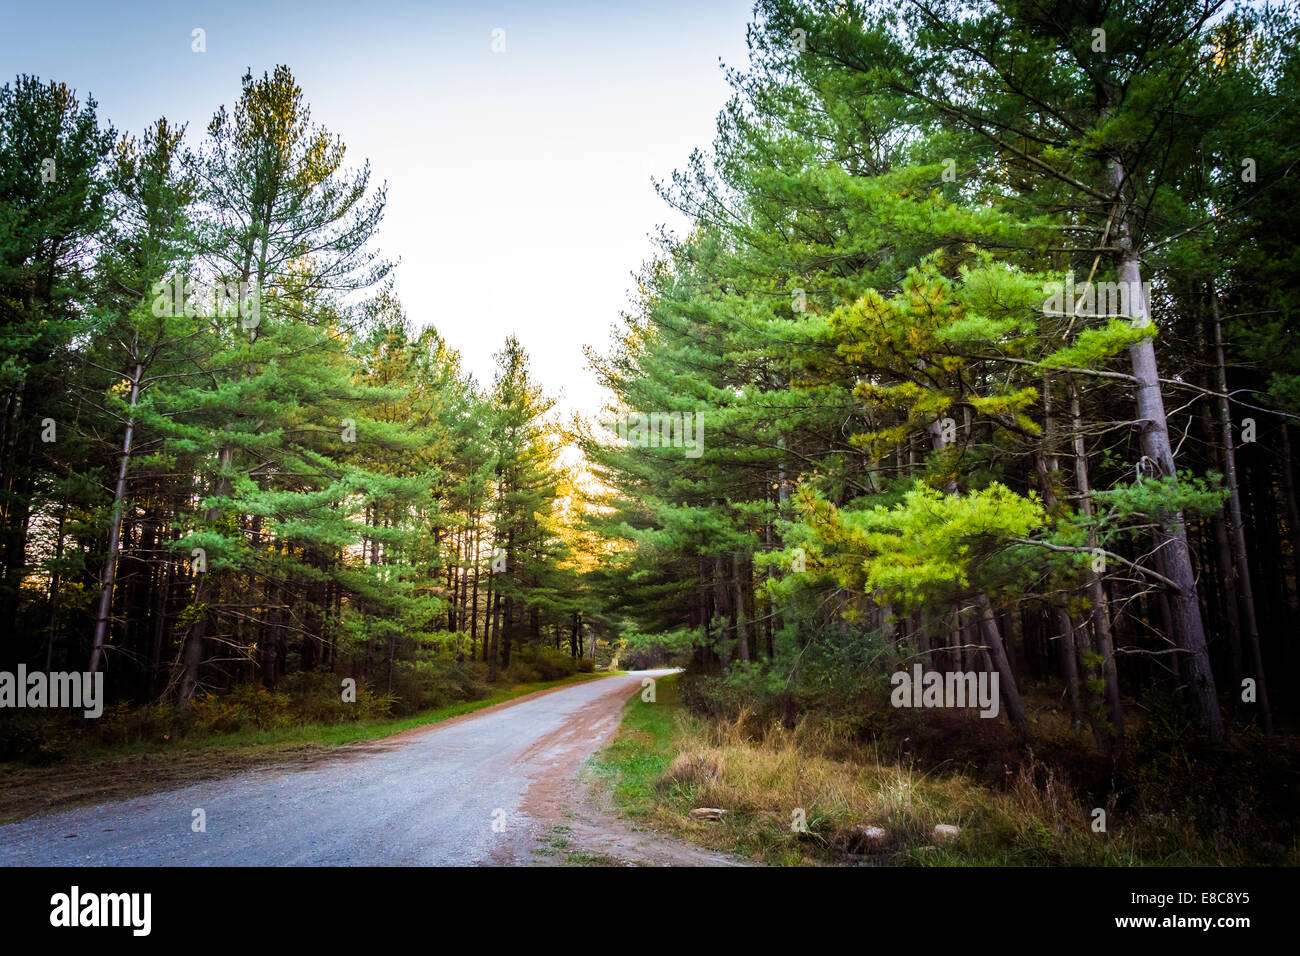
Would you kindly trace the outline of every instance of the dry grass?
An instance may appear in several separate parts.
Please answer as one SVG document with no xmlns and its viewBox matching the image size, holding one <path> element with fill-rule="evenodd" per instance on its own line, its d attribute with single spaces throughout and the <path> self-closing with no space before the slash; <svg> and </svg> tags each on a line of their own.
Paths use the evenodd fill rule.
<svg viewBox="0 0 1300 956">
<path fill-rule="evenodd" d="M 714 849 L 738 852 L 772 864 L 809 865 L 842 863 L 936 865 L 1125 865 L 1170 863 L 1223 865 L 1253 862 L 1225 835 L 1220 838 L 1199 833 L 1191 820 L 1172 812 L 1145 812 L 1084 805 L 1060 770 L 1030 754 L 1015 770 L 1008 769 L 1003 787 L 990 787 L 957 770 L 940 767 L 922 771 L 911 759 L 869 751 L 846 757 L 844 742 L 834 731 L 805 721 L 792 729 L 778 725 L 756 729 L 745 713 L 731 721 L 707 721 L 677 712 L 666 768 L 653 784 L 654 803 L 643 811 L 658 825 Z M 685 816 L 693 807 L 719 807 L 730 811 L 721 822 L 691 821 Z M 955 840 L 937 845 L 932 836 L 935 824 L 956 824 L 962 831 Z M 868 842 L 862 834 L 865 825 L 884 828 L 887 838 Z M 1093 830 L 1095 809 L 1106 812 L 1106 833 Z M 1287 863 L 1300 860 L 1295 843 L 1286 849 Z M 800 810 L 807 830 L 797 828 Z"/>
</svg>

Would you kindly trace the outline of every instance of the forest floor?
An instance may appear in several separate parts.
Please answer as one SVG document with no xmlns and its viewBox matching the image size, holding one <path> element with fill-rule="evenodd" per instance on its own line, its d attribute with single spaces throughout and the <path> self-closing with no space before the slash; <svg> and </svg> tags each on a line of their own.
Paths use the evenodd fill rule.
<svg viewBox="0 0 1300 956">
<path fill-rule="evenodd" d="M 277 764 L 306 770 L 332 758 L 357 752 L 374 741 L 399 738 L 412 731 L 520 702 L 575 684 L 610 677 L 614 672 L 577 674 L 555 681 L 516 685 L 481 700 L 461 702 L 396 720 L 302 726 L 275 731 L 193 737 L 173 743 L 158 741 L 93 751 L 53 763 L 37 765 L 21 762 L 0 762 L 0 826 L 33 816 L 172 790 Z"/>
</svg>

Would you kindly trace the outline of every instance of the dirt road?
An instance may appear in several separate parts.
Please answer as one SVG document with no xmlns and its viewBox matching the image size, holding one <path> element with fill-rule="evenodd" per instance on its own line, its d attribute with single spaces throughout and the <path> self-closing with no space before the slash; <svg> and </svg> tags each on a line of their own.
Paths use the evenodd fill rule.
<svg viewBox="0 0 1300 956">
<path fill-rule="evenodd" d="M 642 678 L 667 671 L 636 672 L 561 688 L 375 742 L 309 766 L 272 766 L 180 789 L 31 819 L 0 828 L 0 865 L 506 865 L 557 862 L 542 850 L 558 826 L 578 823 L 603 856 L 626 862 L 699 864 L 726 863 L 727 859 L 645 833 L 623 840 L 632 831 L 613 819 L 592 821 L 592 806 L 576 783 L 582 764 L 618 728 L 623 704 L 640 688 Z"/>
</svg>

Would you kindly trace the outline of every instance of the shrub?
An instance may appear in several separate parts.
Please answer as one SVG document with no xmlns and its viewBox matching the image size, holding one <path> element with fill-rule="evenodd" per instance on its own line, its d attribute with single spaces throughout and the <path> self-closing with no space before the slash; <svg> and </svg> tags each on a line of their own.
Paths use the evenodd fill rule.
<svg viewBox="0 0 1300 956">
<path fill-rule="evenodd" d="M 623 636 L 619 662 L 623 668 L 635 670 L 668 667 L 685 667 L 690 660 L 699 636 L 698 631 L 680 630 L 671 633 L 647 634 L 636 631 L 629 631 Z"/>
<path fill-rule="evenodd" d="M 487 695 L 486 665 L 480 662 L 463 660 L 434 662 L 403 662 L 395 666 L 392 685 L 395 699 L 393 710 L 394 716 L 405 716 L 459 702 L 480 699 Z"/>
<path fill-rule="evenodd" d="M 69 715 L 55 711 L 43 710 L 33 711 L 24 710 L 7 712 L 0 721 L 0 760 L 22 760 L 30 763 L 43 764 L 61 759 L 72 750 L 78 738 L 77 728 Z"/>
<path fill-rule="evenodd" d="M 571 675 L 578 669 L 578 664 L 572 657 L 546 646 L 538 645 L 524 645 L 517 648 L 512 655 L 511 664 L 506 673 L 507 679 L 520 683 L 529 683 L 558 680 Z"/>
</svg>

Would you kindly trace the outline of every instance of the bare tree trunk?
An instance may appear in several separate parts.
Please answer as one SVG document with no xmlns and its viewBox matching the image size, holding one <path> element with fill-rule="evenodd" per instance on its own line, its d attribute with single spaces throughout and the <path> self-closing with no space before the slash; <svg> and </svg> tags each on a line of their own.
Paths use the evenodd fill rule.
<svg viewBox="0 0 1300 956">
<path fill-rule="evenodd" d="M 121 537 L 121 532 L 134 428 L 134 412 L 138 402 L 143 366 L 137 363 L 132 381 L 129 404 L 130 410 L 124 433 L 121 457 L 115 486 L 114 499 L 107 554 L 102 576 L 100 600 L 93 635 L 88 669 L 91 674 L 98 672 L 108 631 Z M 138 348 L 138 333 L 135 341 Z"/>
<path fill-rule="evenodd" d="M 473 575 L 472 598 L 470 604 L 471 661 L 475 658 L 477 636 L 479 580 L 481 561 L 479 551 L 481 544 L 481 531 L 478 525 L 478 512 L 476 508 L 474 515 Z"/>
<path fill-rule="evenodd" d="M 750 658 L 750 652 L 748 636 L 746 632 L 744 618 L 744 599 L 741 578 L 741 563 L 738 551 L 732 551 L 732 563 L 734 598 L 732 609 L 732 625 L 738 641 L 739 658 L 743 662 L 748 662 Z"/>
<path fill-rule="evenodd" d="M 514 616 L 515 602 L 512 596 L 506 597 L 501 627 L 502 655 L 501 668 L 509 668 L 514 631 Z M 514 550 L 514 534 L 512 530 L 507 538 L 506 549 L 506 567 L 511 571 L 515 582 L 519 582 L 520 578 Z"/>
<path fill-rule="evenodd" d="M 1213 536 L 1217 587 L 1215 591 L 1223 630 L 1228 638 L 1232 682 L 1235 687 L 1240 687 L 1244 672 L 1239 606 L 1236 590 L 1231 584 L 1233 560 L 1224 507 L 1211 517 L 1210 530 Z M 1217 459 L 1221 454 L 1220 443 L 1212 414 L 1208 406 L 1202 403 L 1201 410 L 1202 424 L 1212 456 Z M 1240 699 L 1234 694 L 1234 700 Z M 1207 580 L 1203 574 L 1202 580 Z"/>
<path fill-rule="evenodd" d="M 1051 610 L 1059 635 L 1053 639 L 1056 644 L 1063 676 L 1066 683 L 1072 725 L 1078 727 L 1084 722 L 1080 693 L 1077 651 L 1074 635 L 1077 626 L 1065 609 L 1053 603 Z M 1041 452 L 1035 458 L 1046 507 L 1050 510 L 1056 507 L 1059 501 L 1053 482 L 1053 477 L 1044 456 Z M 1046 433 L 1050 436 L 1052 431 L 1049 426 Z"/>
<path fill-rule="evenodd" d="M 931 659 L 931 645 L 929 635 L 923 621 L 923 614 L 919 611 L 914 611 L 910 616 L 910 629 L 912 639 L 916 652 L 927 661 Z"/>
<path fill-rule="evenodd" d="M 488 601 L 490 609 L 489 613 L 490 631 L 490 646 L 487 659 L 489 666 L 489 682 L 493 683 L 497 680 L 498 660 L 498 648 L 499 626 L 498 612 L 500 603 L 499 593 L 490 588 Z M 488 647 L 486 640 L 484 648 Z"/>
<path fill-rule="evenodd" d="M 199 671 L 202 661 L 209 616 L 206 606 L 212 597 L 213 590 L 208 571 L 199 572 L 192 605 L 198 610 L 198 616 L 188 634 L 183 652 L 182 669 L 178 691 L 178 706 L 183 713 L 188 710 L 197 689 Z M 226 471 L 233 457 L 233 447 L 227 446 L 221 450 L 219 461 L 222 473 L 214 490 L 214 495 L 219 498 L 228 492 L 229 484 Z M 205 514 L 205 521 L 214 522 L 220 515 L 219 509 L 211 508 Z"/>
<path fill-rule="evenodd" d="M 982 590 L 976 592 L 975 600 L 984 641 L 1000 678 L 1000 693 L 1010 721 L 1020 734 L 1027 738 L 1030 734 L 1028 720 L 1019 694 L 1017 685 L 996 620 L 986 594 Z"/>
<path fill-rule="evenodd" d="M 175 566 L 172 561 L 162 562 L 161 582 L 157 591 L 153 627 L 147 696 L 151 701 L 159 692 L 163 640 L 166 633 L 166 620 L 171 588 L 175 573 Z"/>
<path fill-rule="evenodd" d="M 774 624 L 777 613 L 777 604 L 776 599 L 769 590 L 768 604 L 766 618 L 764 625 L 764 641 L 766 657 L 770 661 L 775 660 L 776 654 L 774 631 Z M 765 525 L 765 552 L 773 551 L 772 538 L 772 524 L 770 518 Z M 769 564 L 766 568 L 765 576 L 769 585 L 774 576 L 773 566 Z M 755 603 L 756 615 L 758 603 L 756 599 Z"/>
<path fill-rule="evenodd" d="M 461 559 L 462 541 L 462 534 L 453 531 L 451 536 L 453 547 L 453 556 L 448 567 L 448 623 L 447 630 L 454 633 L 457 629 L 456 607 L 459 587 L 457 570 Z"/>
<path fill-rule="evenodd" d="M 1292 570 L 1297 587 L 1300 587 L 1300 509 L 1297 505 L 1297 497 L 1293 472 L 1292 452 L 1288 424 L 1284 419 L 1280 425 L 1282 460 L 1280 467 L 1288 519 L 1288 529 L 1290 533 L 1292 554 Z"/>
<path fill-rule="evenodd" d="M 714 556 L 713 577 L 714 599 L 714 613 L 719 619 L 719 629 L 723 637 L 734 636 L 734 616 L 732 616 L 732 626 L 727 624 L 728 610 L 727 606 L 728 602 L 725 574 L 722 555 L 719 553 Z"/>
<path fill-rule="evenodd" d="M 1057 639 L 1059 657 L 1066 680 L 1072 727 L 1081 727 L 1084 719 L 1079 683 L 1078 662 L 1078 653 L 1074 638 L 1076 624 L 1064 609 L 1058 607 L 1053 609 L 1057 626 L 1060 633 Z"/>
<path fill-rule="evenodd" d="M 699 599 L 704 642 L 699 649 L 702 669 L 705 674 L 710 672 L 711 657 L 714 653 L 713 616 L 713 593 L 709 582 L 707 557 L 700 555 L 698 559 L 698 575 L 699 581 L 697 591 Z"/>
<path fill-rule="evenodd" d="M 1223 740 L 1224 726 L 1210 664 L 1182 511 L 1159 515 L 1161 545 L 1156 557 L 1162 573 L 1176 584 L 1177 592 L 1169 596 L 1173 614 L 1173 637 L 1186 652 L 1193 699 L 1201 726 L 1212 740 Z M 1177 477 L 1152 336 L 1148 336 L 1129 347 L 1141 432 L 1141 447 L 1146 458 L 1153 462 L 1160 476 Z M 1121 289 L 1128 289 L 1129 317 L 1138 328 L 1152 322 L 1142 285 L 1139 252 L 1133 245 L 1127 205 L 1122 201 L 1116 217 L 1120 253 L 1117 271 Z M 1110 164 L 1111 179 L 1116 197 L 1121 195 L 1125 181 L 1125 169 L 1116 158 Z"/>
<path fill-rule="evenodd" d="M 1056 450 L 1058 429 L 1054 403 L 1052 374 L 1048 373 L 1043 377 L 1044 427 L 1043 449 L 1036 455 L 1036 463 L 1046 507 L 1050 510 L 1056 509 L 1060 503 L 1056 484 L 1059 470 L 1059 460 Z M 1063 676 L 1066 683 L 1072 726 L 1079 727 L 1083 722 L 1083 711 L 1080 693 L 1077 650 L 1074 635 L 1078 625 L 1063 607 L 1053 604 L 1052 612 L 1059 634 L 1055 640 Z"/>
<path fill-rule="evenodd" d="M 54 567 L 51 574 L 50 597 L 49 596 L 50 610 L 48 622 L 48 635 L 46 652 L 45 669 L 47 673 L 52 672 L 54 647 L 59 627 L 59 606 L 58 602 L 61 579 L 60 569 L 64 553 L 65 541 L 65 530 L 67 511 L 66 497 L 60 511 L 56 533 L 57 541 Z"/>
<path fill-rule="evenodd" d="M 471 526 L 464 529 L 464 553 L 458 579 L 460 583 L 457 600 L 458 606 L 458 630 L 465 630 L 469 615 L 468 602 L 470 586 L 470 575 L 469 566 L 472 559 L 474 543 L 473 534 L 475 529 Z"/>
<path fill-rule="evenodd" d="M 1222 334 L 1222 324 L 1216 295 L 1212 282 L 1208 289 L 1211 304 L 1220 419 L 1223 435 L 1223 449 L 1225 476 L 1229 491 L 1229 512 L 1235 556 L 1235 575 L 1241 599 L 1242 623 L 1256 681 L 1256 695 L 1264 734 L 1271 734 L 1273 730 L 1272 719 L 1262 657 L 1252 582 L 1248 559 L 1232 432 L 1232 423 L 1227 394 L 1228 385 Z"/>
<path fill-rule="evenodd" d="M 1076 635 L 1082 644 L 1081 660 L 1086 674 L 1095 671 L 1099 672 L 1103 687 L 1103 694 L 1109 716 L 1109 727 L 1095 705 L 1089 707 L 1089 716 L 1100 753 L 1109 757 L 1123 747 L 1124 723 L 1119 693 L 1109 606 L 1101 572 L 1092 569 L 1089 578 L 1088 591 L 1092 606 L 1092 633 L 1090 637 L 1086 628 L 1076 629 Z M 1067 386 L 1071 417 L 1071 429 L 1077 490 L 1080 498 L 1080 506 L 1088 520 L 1087 546 L 1091 549 L 1099 548 L 1095 522 L 1095 506 L 1092 498 L 1086 448 L 1082 430 L 1081 403 L 1076 381 L 1068 377 Z"/>
</svg>

